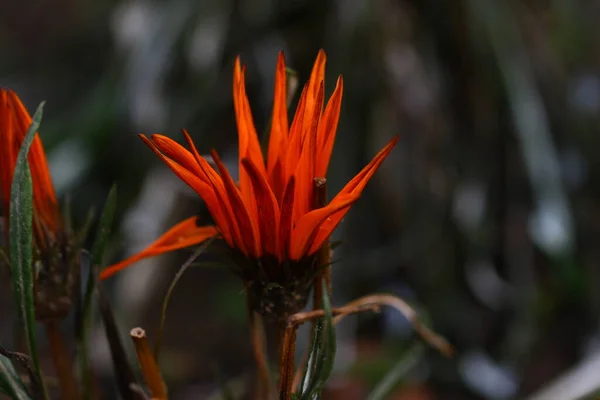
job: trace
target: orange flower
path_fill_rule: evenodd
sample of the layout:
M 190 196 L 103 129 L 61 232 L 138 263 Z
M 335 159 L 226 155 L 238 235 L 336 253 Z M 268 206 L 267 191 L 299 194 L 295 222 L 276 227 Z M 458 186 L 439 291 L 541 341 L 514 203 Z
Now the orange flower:
M 36 266 L 34 299 L 35 303 L 35 312 L 37 320 L 60 320 L 68 314 L 72 303 L 72 297 L 78 287 L 79 277 L 79 255 L 81 243 L 64 223 L 60 213 L 41 140 L 37 132 L 32 142 L 28 157 L 33 189 L 33 200 L 34 262 Z M 8 225 L 10 204 L 11 186 L 18 155 L 32 119 L 17 95 L 13 91 L 0 88 L 0 204 L 2 208 L 1 215 Z M 7 229 L 6 244 L 9 238 Z
M 238 186 L 216 152 L 210 152 L 216 164 L 216 170 L 200 155 L 187 131 L 182 130 L 189 150 L 169 138 L 158 134 L 140 137 L 163 161 L 180 178 L 203 198 L 217 227 L 198 227 L 194 217 L 177 225 L 142 252 L 104 270 L 100 277 L 104 279 L 142 258 L 200 243 L 218 233 L 230 248 L 237 250 L 248 260 L 270 259 L 278 263 L 297 262 L 316 253 L 357 199 L 367 183 L 397 142 L 397 137 L 393 138 L 357 176 L 353 179 L 323 208 L 313 209 L 314 178 L 326 175 L 335 138 L 341 106 L 343 79 L 339 77 L 334 91 L 324 108 L 324 76 L 326 57 L 321 49 L 314 65 L 309 82 L 304 86 L 291 126 L 288 122 L 286 77 L 284 56 L 280 54 L 277 63 L 271 128 L 266 163 L 262 153 L 245 89 L 245 69 L 237 58 L 234 66 L 233 95 L 239 140 L 239 184 Z
M 11 90 L 0 88 L 0 148 L 2 152 L 0 159 L 0 198 L 4 216 L 8 219 L 12 179 L 17 159 L 21 146 L 32 120 L 16 93 Z M 28 157 L 32 177 L 33 189 L 34 215 L 34 228 L 37 241 L 43 240 L 46 232 L 55 233 L 60 227 L 59 210 L 42 143 L 37 132 L 32 143 Z

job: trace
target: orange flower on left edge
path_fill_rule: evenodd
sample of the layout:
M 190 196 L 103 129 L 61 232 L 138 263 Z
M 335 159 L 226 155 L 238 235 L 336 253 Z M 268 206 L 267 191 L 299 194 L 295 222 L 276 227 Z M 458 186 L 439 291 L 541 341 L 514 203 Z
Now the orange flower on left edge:
M 33 223 L 34 241 L 33 260 L 35 267 L 34 285 L 35 311 L 37 320 L 60 320 L 68 314 L 72 304 L 72 297 L 79 281 L 79 253 L 80 245 L 68 227 L 64 225 L 51 179 L 43 146 L 38 133 L 35 134 L 28 157 L 33 187 Z M 16 93 L 11 90 L 0 88 L 0 217 L 5 220 L 6 233 L 3 240 L 8 247 L 9 235 L 8 225 L 10 209 L 11 186 L 18 155 L 32 119 Z
M 15 92 L 8 89 L 0 88 L 0 196 L 2 208 L 2 216 L 8 221 L 11 187 L 14 170 L 20 149 L 32 119 L 19 98 Z M 36 241 L 44 240 L 45 232 L 54 233 L 60 229 L 61 225 L 59 210 L 41 139 L 37 133 L 32 143 L 28 158 L 32 177 L 34 202 L 34 226 Z

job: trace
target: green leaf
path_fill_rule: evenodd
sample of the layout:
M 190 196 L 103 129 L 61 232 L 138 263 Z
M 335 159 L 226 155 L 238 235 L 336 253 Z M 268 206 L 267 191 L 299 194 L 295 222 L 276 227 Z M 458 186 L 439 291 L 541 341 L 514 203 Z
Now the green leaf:
M 102 318 L 114 368 L 114 372 L 120 394 L 124 400 L 145 400 L 143 393 L 132 389 L 132 385 L 135 387 L 139 386 L 134 373 L 127 356 L 111 306 L 101 285 L 97 283 L 96 288 L 100 312 Z
M 91 254 L 91 263 L 86 284 L 83 303 L 80 320 L 79 333 L 80 359 L 81 375 L 83 378 L 83 390 L 84 398 L 88 398 L 91 391 L 91 376 L 89 368 L 89 334 L 92 323 L 92 318 L 93 312 L 92 301 L 97 279 L 95 271 L 102 265 L 105 251 L 109 238 L 116 208 L 117 198 L 117 190 L 114 184 L 110 190 L 102 213 L 99 222 Z
M 35 113 L 31 124 L 24 139 L 16 161 L 11 189 L 9 220 L 9 236 L 12 286 L 19 317 L 33 365 L 42 387 L 43 396 L 47 399 L 48 395 L 44 383 L 39 362 L 37 342 L 35 336 L 35 320 L 33 258 L 33 231 L 32 227 L 33 215 L 33 191 L 31 174 L 28 161 L 28 155 L 31 144 L 39 127 L 42 118 L 44 102 L 42 102 Z
M 26 393 L 25 386 L 17 374 L 10 360 L 5 357 L 0 355 L 0 392 L 10 397 L 15 400 L 30 400 L 30 396 Z
M 375 387 L 373 391 L 369 394 L 368 400 L 382 400 L 386 399 L 388 394 L 397 386 L 400 381 L 417 363 L 420 360 L 424 350 L 422 345 L 419 343 L 409 350 L 384 377 Z
M 325 317 L 319 320 L 315 325 L 314 339 L 303 383 L 307 377 L 309 381 L 306 386 L 306 390 L 303 391 L 300 398 L 304 400 L 312 400 L 319 396 L 323 388 L 333 369 L 336 350 L 336 342 L 335 329 L 333 324 L 330 298 L 327 290 L 327 286 L 324 281 L 322 286 L 323 296 L 323 308 L 325 312 Z

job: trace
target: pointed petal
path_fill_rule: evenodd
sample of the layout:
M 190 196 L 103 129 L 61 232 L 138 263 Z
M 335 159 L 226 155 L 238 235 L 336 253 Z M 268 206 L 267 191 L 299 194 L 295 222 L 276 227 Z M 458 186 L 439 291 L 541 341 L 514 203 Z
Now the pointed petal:
M 319 125 L 318 140 L 318 149 L 317 164 L 315 174 L 318 177 L 326 177 L 328 167 L 336 135 L 341 107 L 343 91 L 343 80 L 341 76 L 338 79 L 335 89 L 327 104 Z
M 18 96 L 14 91 L 6 89 L 0 89 L 0 115 L 2 119 L 0 127 L 0 146 L 3 152 L 3 159 L 1 163 L 2 171 L 0 176 L 2 180 L 1 193 L 4 205 L 8 210 L 8 203 L 10 196 L 10 188 L 17 156 L 32 119 Z M 59 219 L 59 210 L 42 142 L 37 132 L 32 143 L 28 157 L 32 179 L 35 211 L 49 231 L 56 232 L 60 224 Z
M 308 85 L 309 85 L 306 108 L 306 111 L 304 115 L 304 126 L 305 128 L 310 126 L 312 117 L 314 112 L 322 113 L 322 101 L 319 105 L 318 99 L 319 87 L 324 82 L 325 76 L 326 55 L 324 50 L 320 49 L 314 64 L 313 67 Z
M 162 153 L 158 147 L 148 138 L 140 134 L 139 136 L 161 159 L 177 176 L 195 191 L 196 191 L 205 202 L 208 209 L 211 215 L 221 230 L 224 237 L 229 246 L 233 244 L 231 235 L 228 229 L 228 224 L 225 215 L 225 211 L 220 204 L 212 187 L 194 174 Z
M 241 165 L 242 158 L 250 158 L 257 167 L 265 174 L 266 169 L 262 152 L 254 124 L 246 92 L 245 81 L 245 67 L 239 67 L 239 59 L 237 59 L 234 71 L 234 92 L 236 92 L 234 99 L 235 114 L 238 131 L 239 149 L 239 163 L 240 189 L 241 195 L 245 203 L 252 215 L 256 214 L 257 206 L 249 177 Z
M 111 276 L 134 263 L 146 258 L 159 255 L 168 252 L 196 245 L 218 234 L 217 229 L 213 226 L 197 226 L 198 217 L 191 217 L 179 223 L 173 227 L 145 249 L 138 253 L 118 263 L 104 269 L 100 274 L 100 279 L 105 279 Z
M 296 109 L 289 133 L 289 137 L 287 153 L 285 157 L 285 181 L 289 180 L 296 170 L 297 164 L 301 154 L 302 144 L 304 139 L 302 130 L 303 128 L 304 115 L 306 107 L 306 101 L 308 89 L 308 85 L 305 85 L 301 93 Z
M 368 182 L 396 144 L 399 137 L 394 137 L 373 159 L 364 169 L 341 190 L 331 202 L 332 203 L 341 201 L 350 195 L 359 197 Z M 317 251 L 334 230 L 351 207 L 344 207 L 331 215 L 320 225 L 312 244 L 308 252 L 309 255 Z
M 314 178 L 316 177 L 315 172 L 317 149 L 317 135 L 320 117 L 320 111 L 323 101 L 324 93 L 323 82 L 321 81 L 313 110 L 313 114 L 307 134 L 305 136 L 301 154 L 296 169 L 297 184 L 294 203 L 294 221 L 296 221 L 302 216 L 309 212 L 313 207 Z
M 203 180 L 213 188 L 216 197 L 219 202 L 224 213 L 224 217 L 227 226 L 220 227 L 225 235 L 225 232 L 232 238 L 233 242 L 227 244 L 238 249 L 248 256 L 248 252 L 242 239 L 239 226 L 236 221 L 222 180 L 218 173 L 213 168 L 198 152 L 187 130 L 183 129 L 182 131 L 197 165 L 200 169 L 200 174 Z
M 267 170 L 270 184 L 273 189 L 276 198 L 280 198 L 284 189 L 284 179 L 282 165 L 285 161 L 286 151 L 288 143 L 288 123 L 287 100 L 287 78 L 284 55 L 280 52 L 278 58 L 275 79 L 274 98 L 267 161 Z
M 158 134 L 153 134 L 150 139 L 163 154 L 183 167 L 199 177 L 203 175 L 201 170 L 192 153 L 175 141 L 168 137 Z
M 0 158 L 0 194 L 2 202 L 3 212 L 8 216 L 12 178 L 16 161 L 16 155 L 14 141 L 14 113 L 8 99 L 8 90 L 2 89 L 0 92 L 0 144 L 3 154 Z
M 250 159 L 243 159 L 242 164 L 251 180 L 256 195 L 257 211 L 257 215 L 255 220 L 259 226 L 260 238 L 263 250 L 270 255 L 278 255 L 278 241 L 279 221 L 280 215 L 278 203 L 264 175 L 261 174 L 258 168 L 254 165 Z
M 242 158 L 250 158 L 260 168 L 265 171 L 264 161 L 260 144 L 254 124 L 251 110 L 247 96 L 245 82 L 245 67 L 239 73 L 239 81 L 236 88 L 237 92 L 237 100 L 234 104 L 239 138 L 240 162 Z
M 289 181 L 288 181 L 281 200 L 280 222 L 279 227 L 279 260 L 280 262 L 288 256 L 289 241 L 292 230 L 292 217 L 294 204 L 295 190 L 295 178 L 293 175 Z
M 368 182 L 397 143 L 398 137 L 396 136 L 390 140 L 386 146 L 373 158 L 369 164 L 365 167 L 340 191 L 336 197 L 348 194 L 352 194 L 356 193 L 360 194 Z
M 316 209 L 303 216 L 300 219 L 292 232 L 289 249 L 289 255 L 292 260 L 298 260 L 307 255 L 316 233 L 316 229 L 333 214 L 342 209 L 349 206 L 357 200 L 360 196 L 351 194 L 341 197 L 322 208 Z
M 352 206 L 350 205 L 342 208 L 338 211 L 331 215 L 325 220 L 324 220 L 313 234 L 313 239 L 308 250 L 307 255 L 311 255 L 317 252 L 321 248 L 323 244 L 331 235 L 345 216 Z
M 262 250 L 260 246 L 260 235 L 257 227 L 258 221 L 254 221 L 241 196 L 240 191 L 235 184 L 232 177 L 216 152 L 213 150 L 211 154 L 217 166 L 223 180 L 232 209 L 235 218 L 240 228 L 240 233 L 245 244 L 246 249 L 248 249 L 250 255 L 257 258 L 262 256 Z

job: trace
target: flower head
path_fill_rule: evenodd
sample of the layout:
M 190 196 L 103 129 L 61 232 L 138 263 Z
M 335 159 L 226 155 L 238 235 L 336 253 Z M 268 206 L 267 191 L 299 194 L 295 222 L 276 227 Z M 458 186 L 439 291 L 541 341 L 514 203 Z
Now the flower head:
M 235 61 L 233 81 L 233 97 L 239 141 L 239 186 L 235 181 L 217 153 L 211 152 L 216 168 L 200 155 L 187 131 L 182 130 L 188 149 L 168 137 L 158 134 L 140 137 L 174 173 L 201 196 L 215 222 L 215 227 L 199 227 L 194 218 L 182 222 L 142 252 L 104 270 L 100 277 L 106 278 L 142 258 L 199 243 L 217 234 L 237 253 L 241 264 L 260 262 L 268 280 L 279 283 L 275 275 L 287 264 L 297 265 L 306 263 L 321 247 L 359 196 L 370 179 L 397 142 L 395 136 L 358 175 L 353 178 L 326 206 L 315 208 L 313 203 L 315 178 L 324 178 L 327 172 L 338 125 L 343 89 L 343 78 L 339 77 L 334 91 L 325 106 L 324 92 L 325 54 L 321 49 L 316 60 L 308 83 L 304 86 L 291 124 L 288 120 L 286 69 L 283 54 L 278 57 L 276 72 L 271 126 L 266 160 L 261 149 L 245 88 L 245 67 L 241 66 L 239 58 Z
M 70 308 L 72 295 L 79 277 L 77 246 L 62 220 L 49 171 L 43 146 L 38 133 L 36 133 L 31 145 L 28 160 L 31 173 L 33 190 L 33 217 L 35 280 L 35 309 L 37 319 L 52 319 L 64 317 Z M 11 187 L 18 155 L 32 119 L 16 93 L 11 90 L 0 88 L 0 199 L 1 211 L 0 216 L 8 227 L 10 207 Z M 5 243 L 7 248 L 10 237 L 6 228 Z

